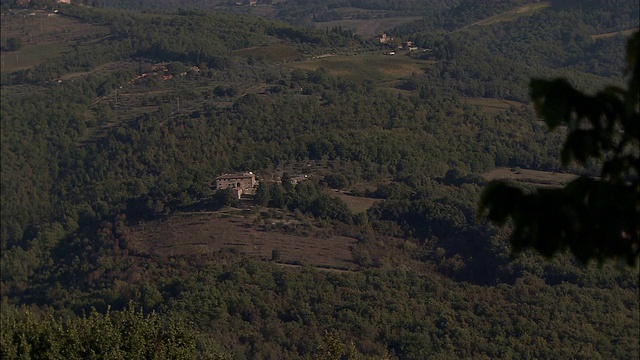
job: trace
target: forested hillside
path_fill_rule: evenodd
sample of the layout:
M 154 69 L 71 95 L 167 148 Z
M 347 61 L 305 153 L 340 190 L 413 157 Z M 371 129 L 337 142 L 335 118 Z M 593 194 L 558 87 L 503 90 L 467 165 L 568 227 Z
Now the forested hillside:
M 598 166 L 564 168 L 558 162 L 564 131 L 548 132 L 529 105 L 528 79 L 564 77 L 588 93 L 607 84 L 624 85 L 624 48 L 629 32 L 638 27 L 637 1 L 308 1 L 260 2 L 254 7 L 227 2 L 102 0 L 42 9 L 46 2 L 18 5 L 12 1 L 2 1 L 1 200 L 2 357 L 151 357 L 155 349 L 160 358 L 581 358 L 638 358 L 640 329 L 637 271 L 610 264 L 583 267 L 567 254 L 548 261 L 531 252 L 511 258 L 507 235 L 476 215 L 477 202 L 489 173 L 512 178 L 524 188 L 561 185 L 575 174 L 595 175 Z M 215 190 L 215 178 L 222 173 L 253 171 L 260 181 L 255 194 L 239 199 L 227 191 Z M 355 34 L 386 31 L 390 43 Z

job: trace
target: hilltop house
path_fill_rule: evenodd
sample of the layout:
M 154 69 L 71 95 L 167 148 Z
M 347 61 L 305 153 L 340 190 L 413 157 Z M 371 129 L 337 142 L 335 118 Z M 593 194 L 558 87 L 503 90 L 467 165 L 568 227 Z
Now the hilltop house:
M 257 183 L 255 175 L 251 172 L 245 172 L 241 173 L 232 173 L 234 174 L 226 173 L 221 175 L 216 178 L 216 190 L 225 189 L 230 188 L 236 192 L 239 198 L 244 194 L 253 194 Z
M 393 37 L 388 37 L 386 33 L 382 33 L 380 37 L 378 37 L 379 43 L 382 44 L 386 44 L 390 42 L 391 41 L 393 41 Z

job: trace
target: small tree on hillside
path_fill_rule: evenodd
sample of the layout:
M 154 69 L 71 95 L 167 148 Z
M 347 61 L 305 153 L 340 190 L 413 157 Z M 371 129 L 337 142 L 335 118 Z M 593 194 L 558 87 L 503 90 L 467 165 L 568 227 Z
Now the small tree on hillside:
M 15 51 L 19 50 L 22 46 L 22 42 L 20 38 L 17 38 L 14 37 L 7 39 L 7 50 L 10 51 Z

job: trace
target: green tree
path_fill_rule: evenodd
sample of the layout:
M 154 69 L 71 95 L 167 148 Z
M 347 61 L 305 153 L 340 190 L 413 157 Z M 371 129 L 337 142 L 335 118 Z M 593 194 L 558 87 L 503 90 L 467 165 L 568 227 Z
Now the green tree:
M 274 182 L 270 190 L 271 205 L 274 207 L 279 208 L 283 208 L 285 203 L 284 200 L 284 192 L 282 187 L 279 183 L 275 182 Z
M 267 185 L 264 181 L 260 181 L 256 192 L 255 199 L 256 204 L 263 206 L 268 206 L 271 196 L 269 189 Z
M 600 264 L 607 259 L 624 259 L 629 266 L 635 266 L 639 255 L 640 219 L 640 111 L 640 73 L 638 59 L 640 51 L 640 35 L 636 32 L 628 42 L 627 54 L 628 70 L 631 74 L 627 90 L 615 87 L 607 87 L 594 95 L 587 95 L 575 89 L 564 78 L 550 81 L 535 79 L 530 82 L 531 94 L 535 109 L 551 130 L 566 125 L 567 136 L 560 154 L 564 167 L 573 162 L 583 165 L 595 160 L 601 162 L 601 173 L 599 178 L 581 176 L 560 189 L 538 189 L 531 194 L 501 181 L 491 182 L 483 193 L 480 203 L 480 213 L 487 213 L 491 221 L 502 226 L 511 218 L 513 226 L 510 240 L 514 251 L 518 252 L 531 247 L 548 257 L 569 249 L 583 264 L 596 259 Z
M 220 207 L 229 206 L 236 206 L 238 202 L 238 198 L 235 192 L 229 188 L 217 190 L 214 196 L 214 203 Z
M 293 186 L 294 187 L 290 176 L 288 172 L 285 171 L 282 176 L 281 181 L 283 187 L 286 192 L 293 190 Z
M 17 38 L 14 37 L 7 39 L 7 50 L 10 51 L 15 51 L 19 50 L 22 46 L 22 42 L 20 38 Z

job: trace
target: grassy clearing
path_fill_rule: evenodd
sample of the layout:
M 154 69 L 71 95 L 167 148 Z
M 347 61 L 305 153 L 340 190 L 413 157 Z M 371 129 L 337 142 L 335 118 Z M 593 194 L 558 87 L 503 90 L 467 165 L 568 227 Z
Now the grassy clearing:
M 34 67 L 50 59 L 55 58 L 70 50 L 72 45 L 76 44 L 81 45 L 106 36 L 110 33 L 107 27 L 82 22 L 65 16 L 55 15 L 39 10 L 31 16 L 32 10 L 19 10 L 9 12 L 2 17 L 0 37 L 3 44 L 10 38 L 19 38 L 23 45 L 19 51 L 13 52 L 2 52 L 1 56 L 2 66 L 2 72 L 10 72 Z
M 527 104 L 518 101 L 506 100 L 491 98 L 469 97 L 461 99 L 469 105 L 481 107 L 484 110 L 491 113 L 497 113 L 502 112 L 513 107 L 520 108 L 527 105 Z
M 70 50 L 70 46 L 58 43 L 46 43 L 27 46 L 18 51 L 12 52 L 3 52 L 1 55 L 2 67 L 2 71 L 12 72 L 15 71 L 34 67 L 44 62 L 49 59 L 55 58 Z
M 351 212 L 355 214 L 366 212 L 370 208 L 377 202 L 381 200 L 363 197 L 349 195 L 344 193 L 336 193 L 335 195 L 339 196 L 345 203 Z
M 637 28 L 633 28 L 621 31 L 606 33 L 594 35 L 591 36 L 592 39 L 598 39 L 609 38 L 617 36 L 623 36 L 627 37 L 640 30 L 640 28 L 636 27 Z
M 538 3 L 525 5 L 513 10 L 506 12 L 502 14 L 495 15 L 484 20 L 477 22 L 471 25 L 476 25 L 485 26 L 504 21 L 512 21 L 522 16 L 526 16 L 542 10 L 551 6 L 551 2 L 542 2 Z
M 114 71 L 119 70 L 130 69 L 134 69 L 138 67 L 138 63 L 131 61 L 118 61 L 116 62 L 106 63 L 96 67 L 89 71 L 81 72 L 75 72 L 66 74 L 61 76 L 62 80 L 67 80 L 91 74 L 108 74 Z
M 3 42 L 12 37 L 20 38 L 25 45 L 29 45 L 47 43 L 67 43 L 73 41 L 80 43 L 105 36 L 109 34 L 108 27 L 83 22 L 72 18 L 61 15 L 52 15 L 44 11 L 36 11 L 36 15 L 32 16 L 27 15 L 32 10 L 24 10 L 22 11 L 14 11 L 2 17 L 0 38 Z
M 549 172 L 514 168 L 497 168 L 481 175 L 488 180 L 512 180 L 525 183 L 534 184 L 539 186 L 556 187 L 563 186 L 577 177 L 577 175 L 564 173 Z
M 390 29 L 403 24 L 421 19 L 423 17 L 415 16 L 413 17 L 398 17 L 386 18 L 364 19 L 348 19 L 336 21 L 313 23 L 314 27 L 321 29 L 337 27 L 341 27 L 345 30 L 351 30 L 355 35 L 359 35 L 365 38 L 372 38 L 378 35 L 386 29 Z
M 233 54 L 240 57 L 247 58 L 252 57 L 255 59 L 263 59 L 268 61 L 277 62 L 289 61 L 294 60 L 299 57 L 300 54 L 296 48 L 292 46 L 284 44 L 274 44 L 272 45 L 248 48 L 234 51 Z
M 366 79 L 379 82 L 391 81 L 410 76 L 413 73 L 422 73 L 424 68 L 431 64 L 426 61 L 415 60 L 401 55 L 391 56 L 383 55 L 382 51 L 374 53 L 369 53 L 354 55 L 347 55 L 328 56 L 314 59 L 302 62 L 289 64 L 289 66 L 308 71 L 314 71 L 319 68 L 323 68 L 330 74 L 334 76 L 341 76 L 351 80 L 361 81 Z

